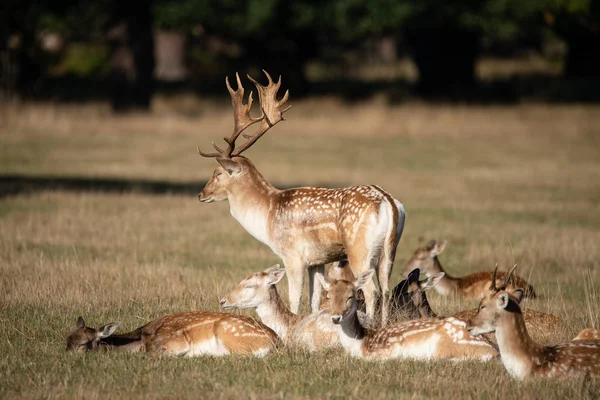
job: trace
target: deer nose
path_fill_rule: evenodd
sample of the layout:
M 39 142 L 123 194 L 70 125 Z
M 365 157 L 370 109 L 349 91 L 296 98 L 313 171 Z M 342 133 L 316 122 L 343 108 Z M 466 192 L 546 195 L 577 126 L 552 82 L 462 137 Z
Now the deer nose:
M 334 324 L 339 324 L 341 322 L 342 318 L 340 315 L 332 315 L 331 319 Z
M 224 299 L 221 299 L 220 301 L 220 305 L 221 307 L 226 306 L 224 305 L 228 302 Z

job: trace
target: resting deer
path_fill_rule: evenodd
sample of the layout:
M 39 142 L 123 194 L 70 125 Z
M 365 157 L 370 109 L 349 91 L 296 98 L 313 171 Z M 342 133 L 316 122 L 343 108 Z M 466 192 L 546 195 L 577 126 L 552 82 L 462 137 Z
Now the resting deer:
M 572 340 L 600 340 L 600 330 L 598 330 L 591 328 L 587 328 L 583 330 Z
M 551 336 L 561 332 L 566 332 L 567 328 L 563 321 L 554 315 L 533 310 L 532 309 L 522 308 L 522 312 L 526 326 L 535 341 L 548 342 Z M 508 274 L 503 274 L 503 279 L 501 284 L 497 287 L 498 277 L 497 279 L 498 269 L 497 265 L 493 272 L 491 282 L 488 293 L 507 289 L 516 268 L 515 265 Z M 465 310 L 453 315 L 456 318 L 466 321 L 470 320 L 476 315 L 478 310 Z M 491 334 L 484 335 L 493 343 L 496 343 L 496 338 Z
M 261 272 L 253 273 L 243 280 L 228 294 L 221 300 L 220 305 L 225 309 L 234 309 L 255 308 L 262 322 L 274 331 L 282 341 L 299 345 L 310 351 L 339 347 L 340 343 L 338 334 L 331 320 L 331 315 L 328 310 L 323 310 L 318 313 L 313 313 L 303 317 L 291 312 L 280 297 L 276 285 L 284 276 L 286 270 L 277 264 Z
M 105 348 L 131 352 L 144 351 L 169 356 L 179 356 L 192 357 L 204 355 L 220 356 L 232 354 L 252 355 L 262 357 L 274 349 L 279 341 L 276 334 L 269 328 L 248 317 L 219 312 L 201 311 L 193 311 L 168 315 L 155 320 L 126 334 L 113 335 L 119 323 L 108 324 L 97 330 L 86 326 L 82 316 L 78 319 L 76 329 L 67 339 L 67 349 L 75 351 L 95 350 Z
M 218 164 L 211 178 L 199 195 L 199 201 L 206 203 L 229 200 L 231 214 L 251 235 L 271 248 L 273 252 L 283 260 L 288 276 L 290 306 L 293 313 L 299 313 L 305 270 L 309 269 L 309 287 L 311 310 L 315 312 L 319 310 L 321 292 L 314 280 L 314 273 L 324 270 L 324 264 L 348 258 L 354 273 L 358 274 L 370 268 L 376 268 L 383 299 L 382 322 L 386 321 L 389 292 L 388 286 L 398 244 L 404 227 L 405 207 L 379 186 L 359 186 L 336 189 L 313 187 L 279 190 L 269 184 L 250 160 L 241 154 L 248 149 L 272 127 L 283 120 L 283 115 L 290 107 L 283 108 L 289 96 L 287 91 L 281 100 L 276 99 L 281 82 L 281 78 L 275 84 L 267 72 L 268 86 L 262 85 L 250 77 L 258 91 L 261 113 L 260 117 L 251 117 L 252 95 L 244 105 L 244 89 L 236 73 L 238 89 L 234 91 L 226 78 L 226 86 L 231 96 L 234 113 L 234 127 L 232 135 L 224 138 L 227 145 L 223 150 L 213 143 L 217 153 L 207 153 L 197 150 L 201 156 L 215 158 Z M 368 314 L 372 319 L 374 312 L 375 286 L 372 282 L 364 291 Z M 251 135 L 242 134 L 249 126 L 261 122 L 257 132 Z M 248 140 L 236 148 L 236 141 L 241 134 Z
M 340 280 L 328 281 L 320 274 L 316 274 L 322 285 L 327 291 L 332 322 L 337 325 L 341 343 L 347 352 L 356 357 L 372 360 L 381 360 L 397 358 L 407 358 L 427 360 L 432 359 L 447 359 L 462 360 L 466 359 L 489 360 L 497 355 L 495 351 L 485 340 L 478 338 L 471 338 L 465 328 L 465 322 L 453 318 L 424 320 L 420 320 L 391 324 L 378 330 L 368 331 L 358 322 L 356 293 L 359 288 L 366 287 L 373 276 L 374 271 L 369 270 L 359 275 L 354 282 Z
M 581 375 L 600 377 L 600 340 L 578 340 L 563 344 L 551 346 L 543 346 L 530 339 L 519 304 L 524 296 L 523 289 L 517 289 L 511 294 L 505 290 L 491 291 L 481 300 L 477 314 L 469 321 L 467 330 L 475 337 L 488 333 L 495 332 L 502 361 L 509 374 L 515 378 L 522 379 L 533 377 L 560 378 Z
M 125 334 L 121 334 L 113 335 L 120 324 L 119 322 L 115 322 L 107 324 L 97 329 L 86 326 L 83 317 L 79 316 L 76 322 L 76 329 L 67 337 L 67 350 L 78 352 L 82 352 L 87 350 L 110 349 L 117 349 L 127 351 L 136 351 L 140 349 L 141 345 L 141 333 L 139 329 Z
M 416 268 L 418 268 L 428 277 L 441 272 L 446 272 L 444 277 L 435 287 L 436 291 L 443 295 L 457 294 L 467 298 L 474 298 L 486 296 L 492 283 L 492 273 L 487 271 L 477 272 L 464 277 L 458 278 L 450 276 L 443 268 L 437 256 L 446 248 L 446 242 L 440 242 L 432 240 L 425 246 L 417 249 L 405 266 L 403 273 L 405 275 Z M 526 297 L 536 298 L 536 294 L 532 286 L 527 283 L 523 278 L 515 275 L 511 280 L 508 286 L 508 290 L 513 290 L 519 287 L 524 288 Z M 496 279 L 504 279 L 505 273 L 503 272 L 499 272 Z

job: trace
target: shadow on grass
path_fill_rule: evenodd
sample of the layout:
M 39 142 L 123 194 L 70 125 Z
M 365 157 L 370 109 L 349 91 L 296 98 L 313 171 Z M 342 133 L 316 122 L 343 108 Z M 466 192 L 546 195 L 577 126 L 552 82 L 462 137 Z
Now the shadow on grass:
M 138 193 L 156 195 L 184 195 L 197 196 L 205 185 L 207 181 L 187 182 L 176 182 L 136 179 L 127 179 L 92 177 L 64 177 L 42 176 L 32 176 L 13 174 L 0 175 L 0 198 L 2 198 L 24 194 L 33 194 L 38 192 L 49 191 L 90 192 L 115 193 Z M 273 185 L 281 189 L 287 189 L 306 185 L 301 184 L 291 185 Z M 328 183 L 320 185 L 310 185 L 314 186 L 331 187 L 347 186 L 343 184 L 333 186 Z

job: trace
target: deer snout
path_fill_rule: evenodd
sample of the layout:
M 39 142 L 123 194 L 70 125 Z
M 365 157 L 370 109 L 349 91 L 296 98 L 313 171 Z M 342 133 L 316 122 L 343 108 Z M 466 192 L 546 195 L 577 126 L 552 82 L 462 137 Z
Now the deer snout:
M 220 305 L 222 308 L 226 308 L 227 306 L 227 302 L 226 298 L 224 298 L 220 300 Z
M 342 316 L 340 315 L 332 315 L 331 319 L 334 324 L 339 324 L 342 320 Z

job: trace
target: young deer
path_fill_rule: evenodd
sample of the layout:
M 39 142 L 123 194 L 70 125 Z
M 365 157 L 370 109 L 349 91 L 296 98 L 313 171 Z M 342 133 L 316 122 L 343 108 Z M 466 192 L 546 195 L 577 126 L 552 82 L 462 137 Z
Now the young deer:
M 340 346 L 339 336 L 332 322 L 329 310 L 325 310 L 302 317 L 291 312 L 284 303 L 277 290 L 276 285 L 285 274 L 285 269 L 276 264 L 262 272 L 253 273 L 243 280 L 228 294 L 221 301 L 221 306 L 225 309 L 234 309 L 255 308 L 262 322 L 273 330 L 283 342 L 298 344 L 310 351 L 314 351 Z
M 331 319 L 337 326 L 341 343 L 347 352 L 356 357 L 372 360 L 382 360 L 396 358 L 407 358 L 427 360 L 432 359 L 450 359 L 461 360 L 465 359 L 488 360 L 496 356 L 495 350 L 487 342 L 480 338 L 471 338 L 465 328 L 465 323 L 454 318 L 423 320 L 419 320 L 393 324 L 374 331 L 367 331 L 360 323 L 357 318 L 357 306 L 356 293 L 358 289 L 366 286 L 372 278 L 374 271 L 370 270 L 359 275 L 357 279 L 353 282 L 342 280 L 328 281 L 321 274 L 317 274 L 317 278 L 328 292 L 330 307 Z
M 509 374 L 515 378 L 522 379 L 533 377 L 560 378 L 579 375 L 585 375 L 600 377 L 600 340 L 579 340 L 553 346 L 541 346 L 530 338 L 525 323 L 519 304 L 524 296 L 523 289 L 517 289 L 510 294 L 505 290 L 495 290 L 488 293 L 481 301 L 477 314 L 468 323 L 468 329 L 471 334 L 476 337 L 486 333 L 495 332 L 502 361 Z
M 141 333 L 139 329 L 125 334 L 121 334 L 113 335 L 120 324 L 119 322 L 115 322 L 107 324 L 97 329 L 91 328 L 86 326 L 83 317 L 79 316 L 76 322 L 76 329 L 67 337 L 67 351 L 83 352 L 87 350 L 110 349 L 116 349 L 130 351 L 134 351 L 140 348 L 141 340 Z
M 278 342 L 276 334 L 269 328 L 248 317 L 219 312 L 199 311 L 172 314 L 162 317 L 126 334 L 112 335 L 119 323 L 108 324 L 97 330 L 86 327 L 82 317 L 78 318 L 76 330 L 67 338 L 67 349 L 77 351 L 108 348 L 131 352 L 143 351 L 171 356 L 179 356 L 192 357 L 204 355 L 220 356 L 232 354 L 242 354 L 262 357 L 275 348 Z
M 542 342 L 548 342 L 552 335 L 558 333 L 568 331 L 567 327 L 564 322 L 554 315 L 533 310 L 532 309 L 522 308 L 522 312 L 526 326 L 531 335 L 534 340 Z M 503 280 L 500 286 L 492 285 L 489 289 L 492 293 L 501 290 L 506 290 L 516 267 L 515 265 L 509 274 L 503 274 Z M 453 316 L 462 320 L 467 321 L 476 316 L 478 309 L 461 311 Z M 496 339 L 494 334 L 485 334 L 484 336 L 492 343 L 496 344 Z M 498 282 L 497 274 L 498 266 L 496 266 L 493 272 L 491 282 Z
M 467 298 L 475 298 L 485 296 L 494 282 L 492 282 L 492 273 L 487 271 L 483 271 L 474 273 L 464 277 L 456 278 L 446 274 L 435 287 L 436 291 L 443 295 L 457 294 Z M 445 272 L 437 256 L 446 248 L 446 242 L 439 242 L 432 240 L 427 245 L 416 250 L 410 260 L 406 264 L 403 272 L 405 275 L 414 269 L 418 268 L 428 277 L 440 272 Z M 523 278 L 515 275 L 509 284 L 508 289 L 513 290 L 519 287 L 524 288 L 526 297 L 536 298 L 536 294 L 532 286 L 527 283 Z M 503 279 L 506 273 L 500 271 L 496 279 Z
M 324 270 L 324 264 L 348 258 L 354 273 L 358 274 L 370 268 L 376 268 L 383 299 L 382 320 L 386 321 L 389 292 L 389 279 L 392 269 L 398 244 L 404 227 L 405 207 L 379 186 L 359 186 L 336 189 L 313 187 L 279 190 L 269 184 L 249 159 L 241 155 L 272 127 L 283 120 L 283 113 L 289 109 L 283 107 L 289 96 L 287 91 L 281 100 L 277 100 L 277 93 L 281 84 L 281 78 L 275 84 L 265 70 L 269 85 L 263 86 L 249 76 L 258 90 L 261 113 L 260 117 L 251 117 L 252 93 L 244 105 L 244 89 L 236 73 L 238 88 L 235 92 L 226 78 L 226 85 L 231 96 L 234 113 L 234 129 L 232 135 L 224 138 L 227 146 L 224 150 L 213 144 L 217 152 L 208 154 L 198 150 L 201 156 L 216 158 L 218 165 L 209 181 L 199 195 L 199 201 L 206 203 L 229 200 L 231 215 L 254 237 L 270 247 L 273 252 L 283 260 L 288 276 L 290 307 L 295 314 L 299 311 L 305 272 L 309 267 L 309 287 L 311 310 L 315 312 L 319 310 L 321 290 L 315 285 L 314 274 Z M 364 293 L 369 316 L 373 318 L 376 293 L 375 285 L 371 283 Z M 242 134 L 249 126 L 260 121 L 260 127 L 254 135 Z M 241 134 L 248 140 L 236 148 L 235 142 Z
M 600 340 L 600 330 L 598 330 L 591 328 L 587 328 L 583 330 L 572 340 Z

